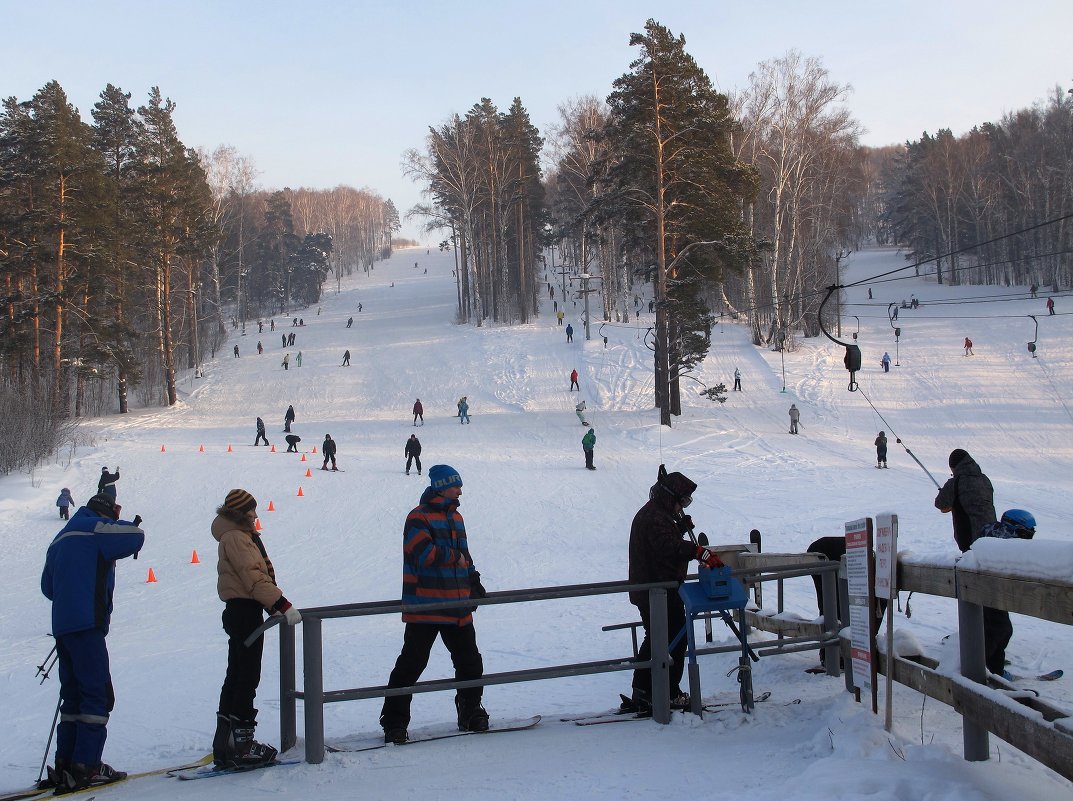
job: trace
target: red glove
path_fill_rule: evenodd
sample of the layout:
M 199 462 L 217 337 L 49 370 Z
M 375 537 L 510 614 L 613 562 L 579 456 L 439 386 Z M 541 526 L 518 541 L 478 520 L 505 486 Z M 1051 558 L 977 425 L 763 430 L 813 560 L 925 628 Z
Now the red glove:
M 696 554 L 696 559 L 708 568 L 715 568 L 724 566 L 723 562 L 716 553 L 703 546 L 698 546 Z

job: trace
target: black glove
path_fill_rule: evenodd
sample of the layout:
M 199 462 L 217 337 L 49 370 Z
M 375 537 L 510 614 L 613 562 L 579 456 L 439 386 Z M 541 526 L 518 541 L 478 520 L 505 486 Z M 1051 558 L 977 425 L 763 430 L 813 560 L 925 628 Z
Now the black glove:
M 690 515 L 682 515 L 680 518 L 676 519 L 676 523 L 679 533 L 685 534 L 693 529 L 693 522 Z
M 135 527 L 139 527 L 143 519 L 140 515 L 135 515 L 132 522 Z
M 478 571 L 473 571 L 470 575 L 469 583 L 470 597 L 473 599 L 482 599 L 487 596 L 487 592 L 480 580 L 480 575 Z

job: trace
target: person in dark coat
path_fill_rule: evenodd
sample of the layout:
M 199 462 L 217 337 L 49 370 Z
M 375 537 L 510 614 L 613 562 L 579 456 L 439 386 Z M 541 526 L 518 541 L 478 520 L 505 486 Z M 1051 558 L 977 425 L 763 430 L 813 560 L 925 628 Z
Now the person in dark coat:
M 402 603 L 415 606 L 457 599 L 461 605 L 455 608 L 413 611 L 402 614 L 405 627 L 402 650 L 389 677 L 388 688 L 411 686 L 416 683 L 427 664 L 432 647 L 438 636 L 450 652 L 457 681 L 480 679 L 483 675 L 483 659 L 476 642 L 472 606 L 466 605 L 467 600 L 484 598 L 486 593 L 469 551 L 464 521 L 458 510 L 463 481 L 457 471 L 448 465 L 434 465 L 429 471 L 430 485 L 422 494 L 419 505 L 407 514 L 403 534 L 403 576 Z M 407 740 L 412 695 L 398 695 L 385 698 L 380 718 L 386 742 L 402 743 Z M 488 731 L 489 717 L 482 704 L 483 688 L 479 686 L 457 690 L 455 698 L 458 728 L 467 731 Z
M 116 560 L 137 554 L 145 543 L 139 515 L 132 522 L 119 519 L 121 508 L 110 495 L 100 493 L 79 508 L 49 546 L 40 585 L 42 592 L 52 603 L 52 633 L 56 640 L 60 683 L 60 721 L 57 728 L 55 762 L 48 774 L 59 794 L 124 779 L 127 775 L 102 762 L 108 716 L 115 704 L 106 643 L 112 609 Z
M 714 553 L 682 537 L 692 529 L 692 519 L 683 512 L 690 504 L 697 485 L 680 472 L 668 473 L 661 464 L 657 483 L 650 489 L 649 500 L 635 515 L 631 528 L 629 544 L 629 584 L 639 584 L 668 581 L 683 582 L 690 560 L 697 559 L 710 567 L 722 566 L 722 562 Z M 650 715 L 653 693 L 651 670 L 639 669 L 634 672 L 631 698 L 623 698 L 623 710 Z M 685 665 L 686 638 L 682 637 L 671 652 L 672 664 L 669 669 L 670 695 L 673 706 L 685 708 L 690 704 L 680 685 Z M 643 661 L 651 658 L 651 618 L 648 593 L 644 591 L 630 592 L 630 600 L 639 610 L 644 631 L 644 639 L 638 651 L 637 659 Z M 667 593 L 667 630 L 672 638 L 685 626 L 685 605 L 676 591 Z
M 350 366 L 350 362 L 351 356 L 349 349 L 346 349 L 343 356 L 342 366 Z
M 289 433 L 291 430 L 291 424 L 295 421 L 296 417 L 293 407 L 293 405 L 289 405 L 286 411 L 284 421 L 284 432 Z
M 887 468 L 887 438 L 884 431 L 880 431 L 874 443 L 877 451 L 877 468 Z
M 951 451 L 948 461 L 952 476 L 939 491 L 935 499 L 935 507 L 944 513 L 952 513 L 954 536 L 957 545 L 962 552 L 967 552 L 990 524 L 996 523 L 993 486 L 972 457 L 963 448 Z M 1004 669 L 1005 649 L 1014 631 L 1007 611 L 984 606 L 983 611 L 986 666 L 991 673 L 1001 675 Z
M 113 502 L 117 497 L 117 493 L 115 483 L 119 480 L 120 476 L 119 468 L 117 467 L 115 473 L 109 473 L 107 467 L 102 467 L 102 473 L 98 483 L 97 494 L 105 494 L 112 498 Z
M 261 417 L 256 417 L 256 436 L 254 446 L 258 446 L 262 439 L 265 446 L 269 446 L 270 444 L 266 436 L 265 425 Z
M 417 472 L 420 476 L 422 471 L 420 456 L 421 452 L 421 444 L 416 435 L 417 434 L 411 434 L 405 445 L 404 454 L 406 457 L 406 464 L 405 471 L 408 476 L 412 462 L 416 462 Z
M 301 440 L 301 437 L 295 434 L 290 434 L 285 437 L 285 439 L 288 445 L 287 452 L 298 452 L 297 445 Z
M 572 342 L 573 333 L 573 329 L 571 324 L 567 324 L 565 333 L 566 333 L 568 343 Z
M 322 470 L 326 470 L 330 459 L 333 471 L 337 471 L 336 456 L 336 444 L 329 434 L 326 434 L 322 446 L 323 460 Z
M 416 426 L 419 418 L 423 426 L 423 406 L 419 398 L 415 401 L 413 408 L 414 421 L 412 425 Z

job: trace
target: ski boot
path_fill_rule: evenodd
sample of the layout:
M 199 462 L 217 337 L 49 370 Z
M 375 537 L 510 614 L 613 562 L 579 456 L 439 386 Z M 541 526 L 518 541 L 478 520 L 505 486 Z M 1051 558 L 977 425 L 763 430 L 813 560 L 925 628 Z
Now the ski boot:
M 483 732 L 489 730 L 489 715 L 481 704 L 480 699 L 465 699 L 461 697 L 456 697 L 455 702 L 457 713 L 458 728 L 462 731 Z
M 95 766 L 89 766 L 83 763 L 73 763 L 63 772 L 53 794 L 62 795 L 97 786 L 114 783 L 127 778 L 126 772 L 116 770 L 103 762 Z
M 274 761 L 278 753 L 277 749 L 270 745 L 261 743 L 254 739 L 254 733 L 256 725 L 255 719 L 244 720 L 231 715 L 230 721 L 230 734 L 226 767 L 256 766 Z
M 212 748 L 214 765 L 218 768 L 228 767 L 229 753 L 232 748 L 231 741 L 231 724 L 229 716 L 218 712 L 216 730 L 213 739 Z

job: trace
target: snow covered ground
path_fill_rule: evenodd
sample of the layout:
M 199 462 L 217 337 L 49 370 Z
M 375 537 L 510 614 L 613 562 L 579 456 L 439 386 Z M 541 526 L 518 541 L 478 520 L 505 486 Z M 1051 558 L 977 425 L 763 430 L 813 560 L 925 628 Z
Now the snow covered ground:
M 1059 316 L 1045 317 L 1044 299 L 981 304 L 946 301 L 1003 297 L 1024 289 L 937 286 L 925 278 L 865 284 L 847 291 L 843 334 L 857 330 L 864 357 L 859 393 L 848 393 L 841 349 L 826 339 L 808 339 L 785 358 L 786 393 L 779 353 L 750 346 L 744 326 L 719 325 L 700 378 L 729 385 L 738 366 L 745 386 L 721 407 L 695 395 L 684 381 L 684 414 L 670 430 L 657 424 L 643 313 L 637 326 L 609 326 L 586 343 L 578 309 L 567 307 L 575 342 L 567 345 L 544 290 L 542 316 L 530 326 L 457 326 L 451 255 L 411 248 L 327 294 L 320 308 L 297 310 L 304 328 L 277 316 L 276 331 L 233 336 L 202 378 L 183 377 L 179 405 L 86 422 L 87 443 L 34 472 L 0 479 L 4 581 L 0 588 L 0 671 L 5 725 L 0 733 L 0 789 L 24 786 L 37 776 L 56 700 L 58 678 L 39 684 L 33 673 L 50 649 L 49 606 L 37 587 L 46 547 L 59 527 L 53 499 L 67 485 L 81 504 L 93 493 L 101 466 L 120 467 L 119 496 L 126 516 L 143 515 L 148 538 L 140 559 L 120 562 L 109 646 L 117 697 L 105 759 L 128 771 L 178 765 L 208 753 L 225 657 L 209 522 L 228 489 L 242 486 L 258 498 L 264 539 L 285 594 L 301 607 L 398 598 L 401 584 L 401 526 L 427 479 L 403 473 L 405 440 L 417 431 L 425 465 L 451 463 L 465 480 L 461 507 L 475 560 L 489 591 L 625 579 L 629 525 L 663 462 L 699 483 L 690 513 L 715 544 L 745 542 L 752 527 L 761 530 L 767 551 L 801 551 L 818 536 L 842 534 L 844 521 L 893 510 L 900 518 L 901 548 L 920 560 L 951 561 L 956 554 L 949 518 L 933 509 L 935 485 L 891 437 L 899 435 L 941 483 L 950 449 L 967 448 L 996 485 L 996 508 L 1025 507 L 1037 516 L 1039 537 L 1073 549 L 1069 500 L 1073 479 L 1071 316 L 1067 296 L 1057 297 Z M 732 707 L 701 719 L 679 715 L 668 727 L 646 722 L 579 728 L 558 717 L 608 709 L 630 685 L 627 673 L 491 687 L 484 700 L 493 719 L 542 714 L 545 720 L 533 731 L 329 756 L 323 762 L 189 784 L 158 776 L 108 789 L 109 799 L 414 799 L 450 792 L 469 799 L 641 798 L 737 794 L 752 799 L 1056 800 L 1069 798 L 1070 784 L 994 737 L 986 764 L 962 761 L 960 719 L 939 703 L 895 685 L 895 734 L 843 691 L 842 680 L 804 674 L 815 653 L 765 658 L 754 669 L 755 688 L 773 694 L 748 717 Z M 600 627 L 637 618 L 624 597 L 486 607 L 477 613 L 477 639 L 490 672 L 622 656 L 629 652 L 629 635 Z M 325 687 L 334 689 L 384 683 L 401 645 L 403 626 L 396 615 L 325 623 Z M 1073 640 L 1062 627 L 1014 615 L 1013 671 L 1028 674 L 1073 664 Z M 952 600 L 914 596 L 911 620 L 898 614 L 895 624 L 936 657 L 957 623 Z M 328 705 L 325 722 L 328 740 L 377 732 L 378 700 Z M 281 420 L 292 403 L 306 454 L 329 433 L 338 443 L 341 474 L 321 473 L 319 457 L 285 454 Z M 266 637 L 259 738 L 278 743 L 277 634 Z M 568 375 L 575 366 L 598 438 L 594 473 L 585 470 Z M 732 656 L 701 659 L 705 698 L 716 702 L 736 699 Z M 856 252 L 842 265 L 846 284 L 905 265 L 894 250 Z M 454 709 L 447 693 L 416 696 L 412 727 L 451 723 Z M 788 581 L 785 607 L 807 618 L 817 614 L 810 580 Z M 885 306 L 913 295 L 924 305 L 902 312 L 897 350 Z M 881 428 L 890 436 L 889 470 L 875 470 L 873 440 Z M 1071 678 L 1039 687 L 1047 697 L 1072 709 Z M 449 658 L 438 644 L 424 679 L 450 676 Z M 264 418 L 277 452 L 253 447 L 255 415 Z M 1040 314 L 1038 360 L 1025 351 L 1034 330 L 1029 314 Z M 787 434 L 790 402 L 802 409 L 801 435 Z M 469 397 L 472 425 L 459 426 L 454 401 Z M 425 405 L 425 426 L 412 428 L 410 410 L 416 397 Z M 884 349 L 898 362 L 887 375 L 878 366 Z M 293 331 L 297 345 L 283 350 L 279 335 Z M 963 337 L 973 338 L 976 356 L 963 356 Z

